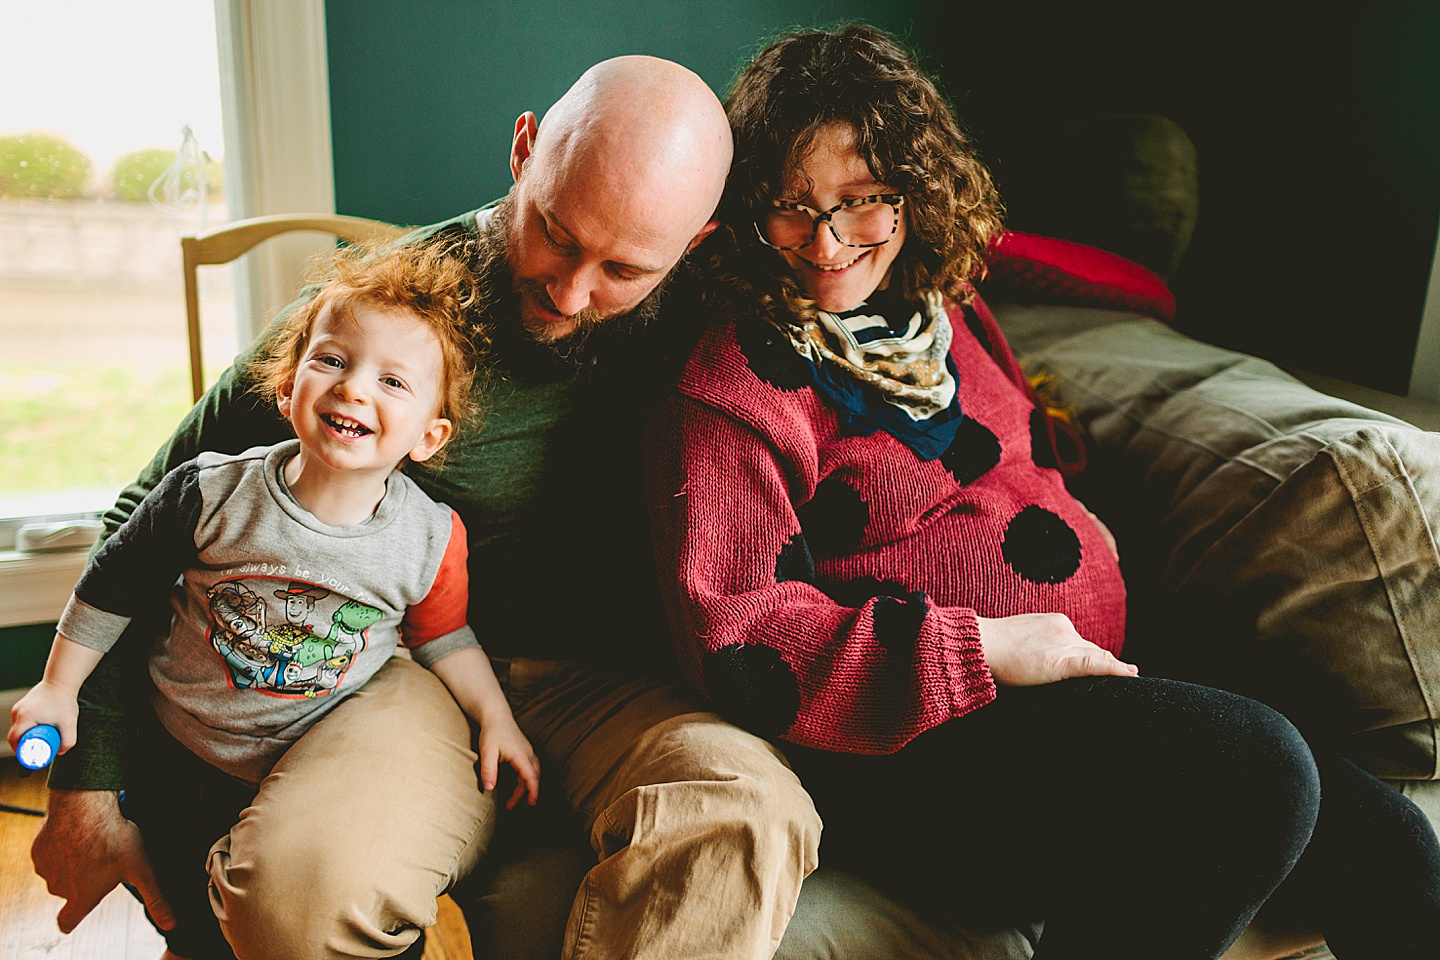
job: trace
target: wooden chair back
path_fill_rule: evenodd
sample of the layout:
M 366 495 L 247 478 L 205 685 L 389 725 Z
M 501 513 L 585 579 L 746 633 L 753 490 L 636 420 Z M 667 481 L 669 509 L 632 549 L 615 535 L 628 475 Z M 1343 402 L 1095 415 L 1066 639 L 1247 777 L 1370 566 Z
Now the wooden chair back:
M 264 241 L 278 235 L 295 231 L 311 231 L 327 233 L 352 243 L 378 242 L 397 238 L 408 232 L 408 228 L 365 218 L 331 214 L 281 214 L 239 220 L 201 234 L 181 238 L 185 287 L 190 367 L 193 398 L 198 401 L 205 388 L 202 363 L 197 270 L 201 266 L 229 263 Z

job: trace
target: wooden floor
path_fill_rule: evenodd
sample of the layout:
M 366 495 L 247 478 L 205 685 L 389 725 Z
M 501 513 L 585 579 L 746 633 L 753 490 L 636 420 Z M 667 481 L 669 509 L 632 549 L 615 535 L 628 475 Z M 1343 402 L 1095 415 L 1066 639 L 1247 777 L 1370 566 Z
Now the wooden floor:
M 138 902 L 124 889 L 115 890 L 68 936 L 60 933 L 54 920 L 62 901 L 49 895 L 29 864 L 29 846 L 41 823 L 40 817 L 6 811 L 0 812 L 0 957 L 4 960 L 158 960 L 165 944 L 145 918 Z M 423 960 L 473 960 L 468 934 L 458 907 L 447 897 L 441 898 L 439 920 L 428 932 Z M 14 758 L 0 759 L 0 804 L 39 811 L 45 806 L 45 780 L 39 773 L 24 778 Z

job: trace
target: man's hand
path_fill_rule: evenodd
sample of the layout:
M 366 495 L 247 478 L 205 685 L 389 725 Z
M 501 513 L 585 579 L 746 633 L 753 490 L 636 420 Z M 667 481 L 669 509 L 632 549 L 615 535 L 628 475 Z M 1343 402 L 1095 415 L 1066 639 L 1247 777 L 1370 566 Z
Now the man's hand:
M 31 847 L 31 857 L 37 874 L 45 880 L 48 892 L 65 900 L 56 919 L 60 931 L 67 934 L 112 890 L 123 881 L 139 891 L 152 918 L 163 930 L 174 928 L 173 915 L 160 890 L 143 848 L 138 828 L 120 814 L 117 794 L 109 791 L 50 790 L 47 815 Z
M 1135 676 L 1139 668 L 1122 661 L 1106 650 L 1080 636 L 1067 616 L 1055 613 L 1036 613 L 993 619 L 979 618 L 982 650 L 997 684 L 1015 686 L 1040 685 L 1078 676 Z

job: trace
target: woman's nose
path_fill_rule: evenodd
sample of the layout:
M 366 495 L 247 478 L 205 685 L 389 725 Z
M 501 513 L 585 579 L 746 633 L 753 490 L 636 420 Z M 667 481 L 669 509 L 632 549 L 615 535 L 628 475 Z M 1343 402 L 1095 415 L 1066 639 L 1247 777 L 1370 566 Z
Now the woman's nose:
M 832 257 L 845 245 L 838 240 L 829 221 L 825 221 L 816 224 L 815 234 L 810 244 L 807 245 L 815 259 L 828 259 Z

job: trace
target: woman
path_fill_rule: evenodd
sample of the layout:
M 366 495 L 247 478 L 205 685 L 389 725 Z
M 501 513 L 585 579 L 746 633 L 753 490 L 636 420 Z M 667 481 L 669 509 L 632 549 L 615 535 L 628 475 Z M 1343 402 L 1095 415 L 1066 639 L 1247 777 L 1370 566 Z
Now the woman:
M 1396 793 L 1343 760 L 1316 756 L 1291 725 L 1268 707 L 1218 690 L 1147 677 L 1117 657 L 1124 634 L 1124 589 L 1109 532 L 1065 490 L 1049 422 L 972 283 L 1002 215 L 990 178 L 936 91 L 905 52 L 877 29 L 859 26 L 789 37 L 765 48 L 739 78 L 727 101 L 737 152 L 720 213 L 729 235 L 715 262 L 734 279 L 672 396 L 653 421 L 647 465 L 657 555 L 682 664 L 707 695 L 740 723 L 779 739 L 825 819 L 823 862 L 849 867 L 938 915 L 976 928 L 1044 918 L 1037 957 L 1219 957 L 1271 895 L 1300 905 L 1340 958 L 1428 956 L 1440 939 L 1440 847 L 1422 814 Z

